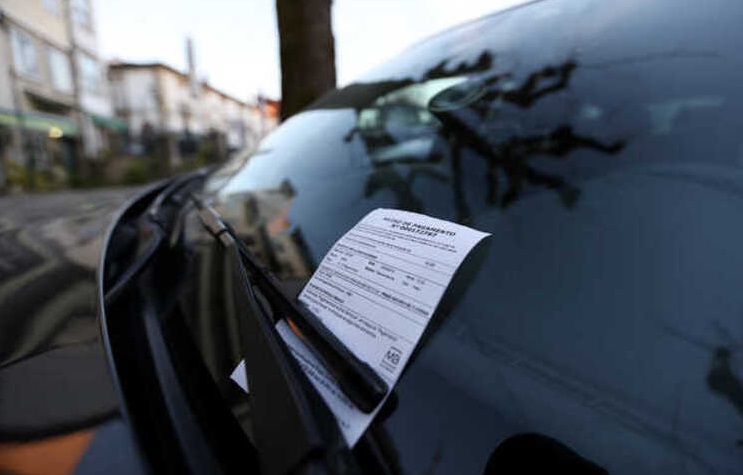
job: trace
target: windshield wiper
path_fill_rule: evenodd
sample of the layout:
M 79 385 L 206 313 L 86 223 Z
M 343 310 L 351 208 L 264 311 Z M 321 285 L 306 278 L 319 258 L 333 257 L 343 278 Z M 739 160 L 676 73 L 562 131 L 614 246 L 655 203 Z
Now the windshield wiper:
M 355 460 L 341 433 L 334 416 L 307 378 L 275 329 L 275 322 L 260 300 L 254 287 L 260 290 L 261 296 L 272 301 L 276 299 L 261 278 L 256 277 L 257 272 L 245 258 L 241 243 L 214 210 L 193 197 L 200 219 L 209 233 L 223 245 L 232 263 L 232 279 L 227 283 L 233 287 L 229 290 L 237 316 L 251 403 L 251 422 L 263 473 L 272 474 L 299 473 L 336 474 L 359 473 Z M 276 308 L 283 308 L 279 302 L 275 301 Z
M 204 173 L 196 173 L 156 187 L 121 218 L 116 232 L 124 261 L 134 263 L 106 278 L 106 270 L 102 269 L 102 318 L 107 346 L 118 345 L 128 337 L 145 343 L 141 361 L 131 360 L 131 348 L 117 354 L 119 364 L 140 376 L 150 370 L 155 378 L 153 388 L 133 388 L 127 378 L 130 401 L 148 394 L 149 405 L 161 408 L 157 416 L 166 413 L 154 426 L 139 422 L 140 428 L 147 427 L 148 433 L 140 436 L 150 441 L 155 451 L 153 457 L 161 467 L 176 468 L 180 474 L 187 465 L 196 473 L 237 473 L 243 461 L 246 467 L 254 466 L 252 454 L 246 450 L 235 458 L 235 447 L 241 446 L 244 441 L 230 438 L 235 437 L 222 415 L 227 408 L 203 409 L 210 389 L 197 387 L 205 382 L 193 347 L 176 358 L 169 352 L 176 348 L 184 348 L 188 339 L 178 334 L 179 328 L 186 332 L 183 316 L 178 314 L 177 297 L 180 279 L 188 260 L 182 234 L 182 214 L 193 201 L 188 199 Z M 332 414 L 283 343 L 258 301 L 236 242 L 226 232 L 218 236 L 232 262 L 231 277 L 226 282 L 226 291 L 236 312 L 241 346 L 250 378 L 250 422 L 261 474 L 269 475 L 304 474 L 359 474 L 354 456 L 345 441 Z M 117 325 L 114 340 L 108 336 L 113 322 Z M 166 441 L 156 441 L 164 433 L 170 434 Z M 197 359 L 193 366 L 188 366 L 188 358 Z M 210 448 L 209 443 L 220 444 L 220 449 Z M 192 392 L 187 395 L 182 387 L 189 387 Z M 224 402 L 217 397 L 210 404 Z M 185 465 L 181 468 L 179 457 L 183 457 Z M 122 235 L 123 227 L 132 228 Z M 191 378 L 187 383 L 177 378 Z M 129 318 L 141 314 L 143 319 Z M 173 363 L 177 360 L 180 370 Z
M 146 246 L 133 261 L 109 287 L 105 296 L 106 303 L 111 303 L 116 300 L 133 281 L 145 270 L 163 246 L 167 243 L 167 239 L 175 224 L 177 214 L 183 212 L 184 199 L 190 196 L 189 190 L 203 180 L 209 173 L 209 169 L 203 169 L 170 181 L 159 190 L 152 201 L 141 217 L 145 218 L 147 227 L 151 233 L 151 237 Z
M 299 302 L 287 295 L 275 277 L 268 272 L 258 261 L 256 257 L 241 240 L 237 238 L 229 227 L 214 209 L 195 199 L 202 222 L 215 237 L 226 235 L 234 240 L 250 277 L 250 283 L 256 286 L 269 303 L 273 311 L 274 320 L 285 319 L 294 333 L 304 341 L 331 374 L 343 392 L 361 411 L 368 413 L 374 410 L 382 401 L 388 391 L 387 383 L 367 364 L 357 357 L 315 316 Z

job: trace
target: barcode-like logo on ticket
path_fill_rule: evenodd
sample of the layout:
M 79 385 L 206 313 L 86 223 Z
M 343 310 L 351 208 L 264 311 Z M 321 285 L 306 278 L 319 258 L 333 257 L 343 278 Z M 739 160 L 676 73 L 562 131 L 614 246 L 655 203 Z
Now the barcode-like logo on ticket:
M 395 371 L 401 360 L 402 356 L 402 351 L 392 345 L 386 352 L 380 364 L 383 368 L 391 372 Z

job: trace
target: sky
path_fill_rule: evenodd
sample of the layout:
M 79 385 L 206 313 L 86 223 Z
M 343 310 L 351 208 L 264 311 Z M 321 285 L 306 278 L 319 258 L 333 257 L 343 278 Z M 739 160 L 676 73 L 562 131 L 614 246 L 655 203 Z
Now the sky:
M 104 59 L 134 62 L 162 62 L 186 71 L 185 37 L 193 37 L 197 66 L 200 76 L 216 87 L 241 99 L 252 99 L 259 93 L 275 98 L 280 96 L 279 44 L 274 0 L 93 0 L 101 52 Z M 523 1 L 523 0 L 334 0 L 331 8 L 336 49 L 336 64 L 338 84 L 343 85 L 417 41 L 450 27 Z

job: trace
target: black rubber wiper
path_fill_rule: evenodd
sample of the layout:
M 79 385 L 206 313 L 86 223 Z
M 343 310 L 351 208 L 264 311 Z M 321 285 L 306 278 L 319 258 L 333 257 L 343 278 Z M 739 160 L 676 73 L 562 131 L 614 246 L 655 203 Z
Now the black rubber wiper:
M 240 243 L 212 209 L 194 198 L 201 220 L 205 227 L 224 247 L 232 262 L 231 296 L 238 316 L 241 344 L 243 349 L 251 403 L 251 422 L 263 473 L 272 474 L 301 473 L 336 474 L 359 473 L 354 458 L 339 429 L 332 413 L 306 377 L 275 329 L 273 320 L 261 303 L 254 289 L 258 287 L 265 299 L 270 299 L 256 282 L 255 272 L 244 258 Z
M 144 214 L 151 236 L 146 246 L 136 258 L 111 286 L 105 296 L 106 303 L 110 303 L 117 298 L 123 291 L 136 277 L 142 273 L 163 245 L 167 242 L 167 238 L 177 220 L 177 214 L 183 212 L 183 206 L 188 203 L 189 191 L 208 175 L 209 170 L 203 169 L 173 180 L 161 189 L 155 197 Z
M 226 408 L 217 407 L 225 401 L 210 396 L 210 376 L 205 373 L 195 347 L 189 347 L 184 316 L 179 314 L 177 296 L 188 255 L 180 228 L 183 214 L 193 202 L 188 198 L 206 174 L 196 173 L 156 186 L 139 200 L 117 220 L 117 229 L 110 234 L 104 261 L 114 266 L 112 253 L 118 253 L 118 261 L 128 265 L 118 271 L 102 267 L 100 286 L 104 293 L 101 302 L 103 333 L 111 361 L 117 361 L 114 371 L 128 411 L 134 407 L 148 418 L 147 424 L 128 414 L 128 419 L 146 432 L 137 434 L 146 442 L 154 465 L 181 473 L 237 473 L 243 465 L 250 472 L 256 460 L 263 475 L 308 474 L 359 474 L 353 454 L 343 438 L 333 415 L 311 385 L 263 312 L 252 286 L 235 241 L 225 234 L 219 237 L 233 263 L 225 294 L 231 298 L 239 324 L 239 335 L 251 384 L 250 398 L 253 453 L 245 447 L 242 460 L 235 453 L 246 435 Z M 147 388 L 136 388 L 136 382 L 147 381 Z M 122 368 L 127 368 L 126 378 L 121 377 Z M 132 341 L 141 346 L 132 351 Z M 156 414 L 149 413 L 152 407 L 157 407 Z M 158 422 L 148 425 L 153 417 Z
M 227 235 L 234 239 L 250 278 L 250 283 L 256 286 L 269 303 L 273 311 L 273 320 L 285 319 L 294 333 L 305 342 L 332 375 L 345 395 L 363 412 L 370 413 L 380 404 L 388 391 L 387 383 L 367 364 L 357 357 L 330 331 L 323 325 L 321 321 L 299 302 L 287 295 L 275 277 L 268 272 L 258 261 L 256 257 L 241 240 L 234 236 L 233 232 L 213 208 L 197 202 L 199 213 L 206 227 L 216 237 Z

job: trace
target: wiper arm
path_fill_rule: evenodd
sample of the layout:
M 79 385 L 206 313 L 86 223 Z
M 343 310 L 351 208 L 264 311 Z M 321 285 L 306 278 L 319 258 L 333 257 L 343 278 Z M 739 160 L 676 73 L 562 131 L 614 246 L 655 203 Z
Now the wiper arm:
M 272 475 L 291 473 L 334 474 L 358 473 L 354 459 L 341 434 L 333 415 L 303 373 L 274 327 L 274 323 L 264 310 L 254 290 L 254 279 L 250 279 L 239 243 L 216 213 L 193 197 L 199 212 L 199 216 L 207 230 L 224 246 L 232 261 L 232 296 L 238 317 L 241 339 L 250 389 L 252 424 L 263 472 Z
M 174 225 L 176 213 L 180 211 L 185 203 L 183 196 L 190 196 L 188 190 L 206 177 L 210 170 L 204 169 L 173 180 L 162 187 L 149 205 L 145 213 L 147 224 L 152 232 L 151 239 L 147 246 L 134 261 L 109 288 L 105 296 L 106 303 L 111 303 L 119 297 L 130 283 L 145 270 L 154 257 L 167 241 L 167 236 L 171 231 Z
M 214 209 L 195 200 L 205 226 L 217 237 L 226 235 L 235 241 L 253 283 L 267 299 L 273 310 L 276 319 L 286 319 L 293 332 L 304 341 L 332 375 L 345 395 L 363 412 L 368 413 L 375 409 L 382 401 L 388 391 L 387 383 L 367 364 L 354 355 L 323 323 L 300 303 L 287 295 L 276 279 L 260 263 L 244 243 L 236 237 L 228 226 Z

